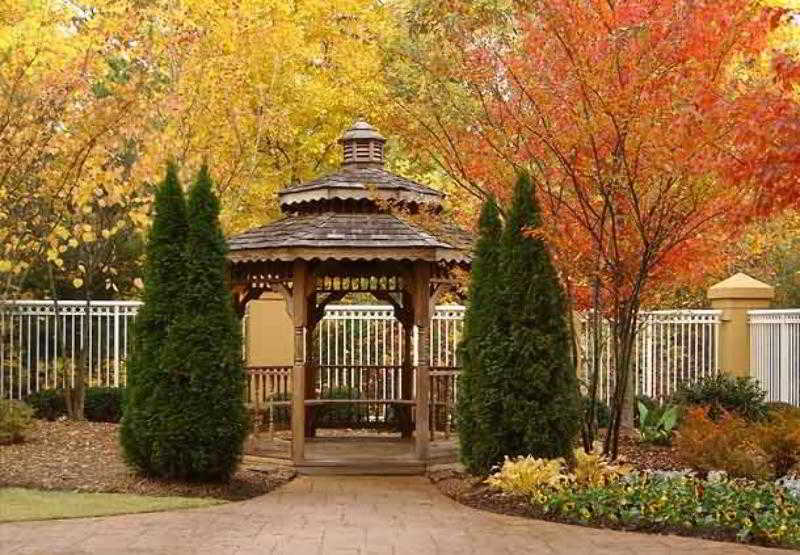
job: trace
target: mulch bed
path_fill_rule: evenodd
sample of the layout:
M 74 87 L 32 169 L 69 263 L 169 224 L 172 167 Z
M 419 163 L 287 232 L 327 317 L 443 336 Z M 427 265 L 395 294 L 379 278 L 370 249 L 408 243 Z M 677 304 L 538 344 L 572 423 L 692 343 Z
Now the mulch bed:
M 51 422 L 36 420 L 27 442 L 0 446 L 0 487 L 6 486 L 24 487 L 48 490 L 67 490 L 89 492 L 109 492 L 164 496 L 209 497 L 228 500 L 241 500 L 264 494 L 291 480 L 295 474 L 293 469 L 280 466 L 259 466 L 259 471 L 240 468 L 228 483 L 191 483 L 163 481 L 144 478 L 130 470 L 123 461 L 118 438 L 119 425 L 111 423 L 61 421 Z
M 619 461 L 629 464 L 639 470 L 679 470 L 684 469 L 688 466 L 683 463 L 674 447 L 668 446 L 659 446 L 640 443 L 634 435 L 621 435 L 619 445 Z

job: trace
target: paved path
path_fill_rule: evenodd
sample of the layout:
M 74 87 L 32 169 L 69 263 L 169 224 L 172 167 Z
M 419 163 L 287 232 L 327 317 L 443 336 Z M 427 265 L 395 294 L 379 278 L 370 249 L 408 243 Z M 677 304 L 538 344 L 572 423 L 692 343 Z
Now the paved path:
M 536 554 L 660 554 L 725 555 L 782 552 L 671 536 L 648 535 L 583 528 L 492 514 L 464 507 L 443 496 L 423 477 L 300 477 L 277 491 L 259 498 L 212 508 L 147 514 L 42 522 L 0 524 L 0 553 L 166 553 L 353 554 L 490 554 L 513 553 Z

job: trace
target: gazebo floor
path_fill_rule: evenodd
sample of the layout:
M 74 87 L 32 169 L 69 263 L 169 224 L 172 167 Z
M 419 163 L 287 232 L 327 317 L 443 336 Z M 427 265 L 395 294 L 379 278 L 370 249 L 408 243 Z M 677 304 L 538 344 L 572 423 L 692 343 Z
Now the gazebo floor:
M 305 474 L 423 474 L 430 466 L 455 463 L 458 459 L 458 447 L 455 438 L 439 438 L 429 444 L 429 461 L 419 461 L 415 456 L 413 440 L 403 439 L 396 434 L 342 430 L 319 430 L 317 437 L 305 439 L 305 463 L 295 466 L 299 472 Z M 290 439 L 287 434 L 278 432 L 270 440 L 269 433 L 259 433 L 250 438 L 244 449 L 250 460 L 257 457 L 274 464 L 291 464 Z

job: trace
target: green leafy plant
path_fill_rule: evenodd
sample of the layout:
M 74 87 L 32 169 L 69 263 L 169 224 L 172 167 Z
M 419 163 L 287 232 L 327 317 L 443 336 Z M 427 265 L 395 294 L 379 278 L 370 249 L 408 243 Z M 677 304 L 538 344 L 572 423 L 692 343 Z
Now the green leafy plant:
M 673 433 L 678 421 L 678 407 L 675 405 L 652 406 L 648 408 L 643 401 L 638 401 L 639 425 L 638 430 L 641 441 L 645 443 L 651 443 L 663 445 L 670 445 Z
M 702 479 L 689 472 L 640 472 L 608 463 L 599 453 L 575 452 L 577 464 L 573 474 L 569 474 L 562 458 L 552 460 L 523 457 L 508 460 L 484 482 L 500 490 L 528 498 L 537 517 L 582 524 L 706 536 L 746 542 L 793 547 L 800 546 L 800 496 L 794 488 L 794 481 L 778 483 L 729 478 L 724 474 Z M 726 414 L 723 420 L 737 417 Z M 714 425 L 720 425 L 707 418 Z
M 4 444 L 15 443 L 24 441 L 32 423 L 33 414 L 33 410 L 23 402 L 14 400 L 0 399 L 0 444 Z
M 717 419 L 725 411 L 734 413 L 750 421 L 759 421 L 764 419 L 768 412 L 768 407 L 764 400 L 766 396 L 766 392 L 754 378 L 744 377 L 736 377 L 725 374 L 720 374 L 713 376 L 709 376 L 693 382 L 683 382 L 671 398 L 673 403 L 685 406 L 704 406 L 709 408 L 711 419 Z

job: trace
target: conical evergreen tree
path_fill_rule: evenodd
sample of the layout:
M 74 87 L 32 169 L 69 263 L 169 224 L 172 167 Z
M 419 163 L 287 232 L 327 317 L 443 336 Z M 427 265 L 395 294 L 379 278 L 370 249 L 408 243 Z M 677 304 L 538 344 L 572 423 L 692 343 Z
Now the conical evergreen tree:
M 516 185 L 509 217 L 502 240 L 502 260 L 505 302 L 509 308 L 508 330 L 503 332 L 506 361 L 504 367 L 503 422 L 496 431 L 503 436 L 503 456 L 531 455 L 546 458 L 563 457 L 572 460 L 575 437 L 579 430 L 580 417 L 576 374 L 571 358 L 571 337 L 566 319 L 568 315 L 565 294 L 544 241 L 528 233 L 541 226 L 541 216 L 529 177 L 522 174 Z
M 478 225 L 479 235 L 472 264 L 467 307 L 460 350 L 462 369 L 459 381 L 459 397 L 457 405 L 461 460 L 470 471 L 480 474 L 489 468 L 502 453 L 497 441 L 496 431 L 491 428 L 500 421 L 502 407 L 494 389 L 490 387 L 492 367 L 490 358 L 492 354 L 491 346 L 488 341 L 504 312 L 501 284 L 497 279 L 501 256 L 500 248 L 502 225 L 495 199 L 489 199 L 483 205 Z
M 169 327 L 175 319 L 180 305 L 176 302 L 185 283 L 185 248 L 188 228 L 184 195 L 179 183 L 175 164 L 169 164 L 165 179 L 156 192 L 153 224 L 148 236 L 144 269 L 143 304 L 138 313 L 132 339 L 132 348 L 127 367 L 127 394 L 121 429 L 121 441 L 125 457 L 131 465 L 146 473 L 152 473 L 153 458 L 157 450 L 163 421 L 159 416 L 158 390 L 164 385 L 166 378 L 159 363 Z
M 182 310 L 169 331 L 168 341 L 161 360 L 173 383 L 174 396 L 169 405 L 157 469 L 159 476 L 195 480 L 226 480 L 236 470 L 247 431 L 247 421 L 244 403 L 244 373 L 241 355 L 242 341 L 239 322 L 233 310 L 232 299 L 225 279 L 225 256 L 227 248 L 219 223 L 219 203 L 212 190 L 212 183 L 207 169 L 203 166 L 190 193 L 188 205 L 189 226 L 186 250 L 187 278 L 180 299 Z

